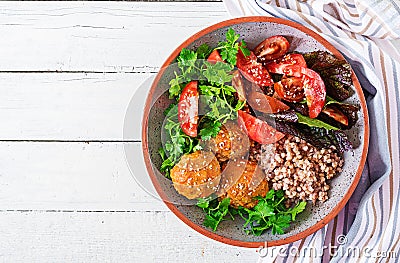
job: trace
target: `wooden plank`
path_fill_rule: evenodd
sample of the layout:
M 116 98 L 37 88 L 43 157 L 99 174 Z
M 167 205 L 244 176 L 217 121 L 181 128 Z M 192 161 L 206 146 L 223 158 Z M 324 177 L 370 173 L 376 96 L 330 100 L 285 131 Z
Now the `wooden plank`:
M 110 72 L 155 72 L 166 58 L 177 46 L 194 33 L 212 24 L 229 18 L 222 2 L 208 2 L 204 3 L 188 2 L 166 2 L 162 3 L 148 2 L 79 2 L 65 2 L 61 5 L 57 2 L 7 2 L 0 3 L 0 34 L 2 38 L 0 53 L 0 71 L 87 71 Z
M 152 213 L 141 212 L 133 213 L 76 213 L 4 212 L 0 215 L 0 261 L 5 262 L 169 262 L 173 263 L 188 262 L 256 262 L 258 255 L 255 249 L 248 249 L 229 246 L 217 242 L 202 236 L 179 221 L 175 216 L 168 212 Z
M 1 73 L 0 78 L 0 121 L 1 125 L 0 134 L 0 140 L 139 140 L 141 136 L 140 124 L 142 116 L 143 106 L 151 80 L 145 81 L 150 78 L 152 74 L 125 74 L 121 73 L 107 74 L 88 74 L 82 73 L 70 74 L 61 74 L 44 73 L 40 74 L 26 73 Z M 129 113 L 136 121 L 139 126 L 123 139 L 124 119 L 129 103 L 136 105 L 135 111 Z
M 143 181 L 147 176 L 142 157 L 140 143 L 129 143 L 130 150 L 128 158 L 133 160 L 135 167 L 129 167 L 125 159 L 124 143 L 70 143 L 16 142 L 0 142 L 0 211 L 10 210 L 75 211 L 168 211 L 167 207 L 149 187 L 140 186 L 149 181 Z M 137 184 L 138 178 L 141 185 Z M 134 176 L 129 170 L 133 170 Z

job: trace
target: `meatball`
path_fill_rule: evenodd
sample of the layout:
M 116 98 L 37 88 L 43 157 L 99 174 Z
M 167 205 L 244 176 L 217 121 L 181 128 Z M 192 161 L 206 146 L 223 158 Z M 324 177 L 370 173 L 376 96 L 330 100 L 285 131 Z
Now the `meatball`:
M 210 139 L 207 144 L 207 148 L 211 149 L 215 154 L 219 162 L 223 162 L 230 159 L 239 158 L 244 156 L 248 154 L 250 144 L 248 137 L 239 127 L 236 123 L 232 121 L 227 121 L 222 127 L 220 131 L 215 138 Z
M 269 189 L 265 174 L 256 162 L 246 162 L 246 160 L 240 160 L 229 162 L 223 172 L 219 188 L 219 194 L 221 198 L 230 197 L 230 206 L 237 208 L 240 206 L 247 208 L 253 208 L 259 201 L 254 197 L 260 196 L 265 197 Z
M 170 175 L 174 186 L 177 192 L 189 199 L 193 199 L 203 197 L 207 197 L 216 191 L 221 177 L 221 172 L 219 163 L 212 152 L 202 151 L 196 151 L 195 153 L 183 155 L 181 159 L 171 170 Z

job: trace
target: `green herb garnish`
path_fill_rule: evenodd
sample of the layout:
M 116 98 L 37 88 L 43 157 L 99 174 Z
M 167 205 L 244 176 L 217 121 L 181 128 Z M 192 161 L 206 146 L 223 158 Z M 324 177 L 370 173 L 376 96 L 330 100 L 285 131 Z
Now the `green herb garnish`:
M 237 55 L 239 48 L 245 56 L 246 56 L 250 55 L 250 51 L 246 48 L 246 44 L 243 40 L 240 42 L 238 42 L 240 35 L 235 33 L 235 31 L 231 28 L 229 28 L 226 34 L 226 41 L 222 42 L 219 43 L 217 48 L 218 50 L 219 48 L 222 59 L 226 61 L 230 64 L 234 66 L 236 65 L 237 59 Z
M 229 209 L 230 199 L 228 198 L 223 199 L 220 203 L 213 195 L 207 198 L 202 198 L 198 199 L 198 201 L 197 206 L 203 209 L 203 210 L 206 214 L 204 222 L 204 226 L 209 227 L 214 230 L 215 232 L 220 222 L 224 220 L 230 219 L 225 217 L 229 214 Z M 233 218 L 232 216 L 231 214 L 231 218 Z
M 272 234 L 283 234 L 285 230 L 290 226 L 290 223 L 296 220 L 296 216 L 304 210 L 307 204 L 305 201 L 301 201 L 291 208 L 286 208 L 284 203 L 285 199 L 284 194 L 282 190 L 276 191 L 272 189 L 267 194 L 265 197 L 258 197 L 258 203 L 254 208 L 250 209 L 241 207 L 236 209 L 229 206 L 230 200 L 228 197 L 219 202 L 212 196 L 208 198 L 202 198 L 198 199 L 197 206 L 201 208 L 205 211 L 206 215 L 204 222 L 204 226 L 209 227 L 215 231 L 221 221 L 225 220 L 234 219 L 233 215 L 238 214 L 244 219 L 243 229 L 246 233 L 258 236 L 265 232 L 267 229 L 271 229 Z
M 198 140 L 187 135 L 183 132 L 180 126 L 178 119 L 178 108 L 177 104 L 171 104 L 164 113 L 166 115 L 166 119 L 164 127 L 166 140 L 165 141 L 164 147 L 159 149 L 159 153 L 163 161 L 160 170 L 166 173 L 166 177 L 169 178 L 169 173 L 172 168 L 180 159 L 182 155 L 186 153 L 190 153 L 201 148 L 198 144 Z

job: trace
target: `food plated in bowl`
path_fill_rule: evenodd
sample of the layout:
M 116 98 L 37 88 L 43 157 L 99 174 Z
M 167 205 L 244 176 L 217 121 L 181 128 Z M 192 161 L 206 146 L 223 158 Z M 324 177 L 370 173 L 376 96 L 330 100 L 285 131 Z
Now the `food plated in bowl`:
M 229 244 L 250 247 L 279 245 L 295 241 L 316 231 L 330 221 L 346 203 L 357 185 L 365 160 L 368 141 L 368 118 L 361 88 L 349 65 L 338 51 L 325 40 L 310 30 L 292 22 L 280 19 L 261 17 L 249 17 L 226 21 L 210 27 L 196 34 L 177 48 L 167 60 L 152 85 L 146 104 L 143 121 L 143 147 L 146 165 L 156 190 L 172 211 L 187 224 L 202 234 Z

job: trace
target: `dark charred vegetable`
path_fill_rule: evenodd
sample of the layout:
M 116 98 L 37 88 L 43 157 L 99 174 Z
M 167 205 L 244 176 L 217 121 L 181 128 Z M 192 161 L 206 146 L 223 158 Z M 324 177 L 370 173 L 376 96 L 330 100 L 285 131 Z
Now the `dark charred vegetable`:
M 348 120 L 348 125 L 347 129 L 349 129 L 353 127 L 356 123 L 358 119 L 358 112 L 360 109 L 360 107 L 355 105 L 347 104 L 345 104 L 341 103 L 343 104 L 338 104 L 337 107 L 347 116 Z
M 335 147 L 341 152 L 347 151 L 352 149 L 353 148 L 351 143 L 343 131 L 339 130 L 335 131 L 333 131 L 334 137 L 335 135 L 336 142 Z
M 302 115 L 307 116 L 309 115 L 308 110 L 308 106 L 304 103 L 287 103 L 289 106 L 297 112 L 301 113 Z
M 328 148 L 334 145 L 338 151 L 342 153 L 345 151 L 352 149 L 352 145 L 343 131 L 339 130 L 329 130 L 322 128 L 310 127 L 306 125 L 297 123 L 293 123 L 284 121 L 276 121 L 275 126 L 276 130 L 281 131 L 279 132 L 290 134 L 298 137 L 306 141 L 316 147 L 320 149 L 324 148 Z
M 334 105 L 337 108 L 347 117 L 348 121 L 348 125 L 344 125 L 332 118 L 327 115 L 323 112 L 318 116 L 318 119 L 326 123 L 336 127 L 342 130 L 346 130 L 350 129 L 357 123 L 358 117 L 359 106 L 343 103 L 335 101 L 331 98 L 328 97 L 328 102 L 327 100 L 326 106 Z M 304 103 L 293 103 L 285 102 L 290 108 L 303 115 L 308 117 L 308 106 Z
M 298 117 L 293 109 L 292 109 L 285 111 L 272 114 L 263 114 L 259 116 L 258 117 L 262 120 L 266 121 L 269 125 L 274 126 L 276 121 L 282 121 L 294 123 L 298 122 Z
M 326 114 L 328 116 L 336 121 L 341 125 L 345 126 L 346 128 L 348 125 L 348 119 L 346 115 L 337 107 L 333 105 L 326 105 L 322 111 L 322 113 Z
M 348 120 L 348 124 L 346 125 L 343 124 L 334 119 L 335 118 L 330 117 L 323 113 L 319 116 L 319 120 L 320 119 L 327 123 L 339 128 L 339 129 L 344 130 L 350 129 L 357 123 L 358 117 L 358 112 L 360 109 L 360 107 L 355 105 L 339 102 L 329 97 L 327 97 L 327 102 L 325 107 L 334 107 L 344 114 Z
M 275 91 L 274 92 L 274 87 L 272 86 L 263 86 L 259 88 L 261 89 L 259 90 L 263 91 L 261 92 L 268 96 L 273 96 L 273 95 Z

